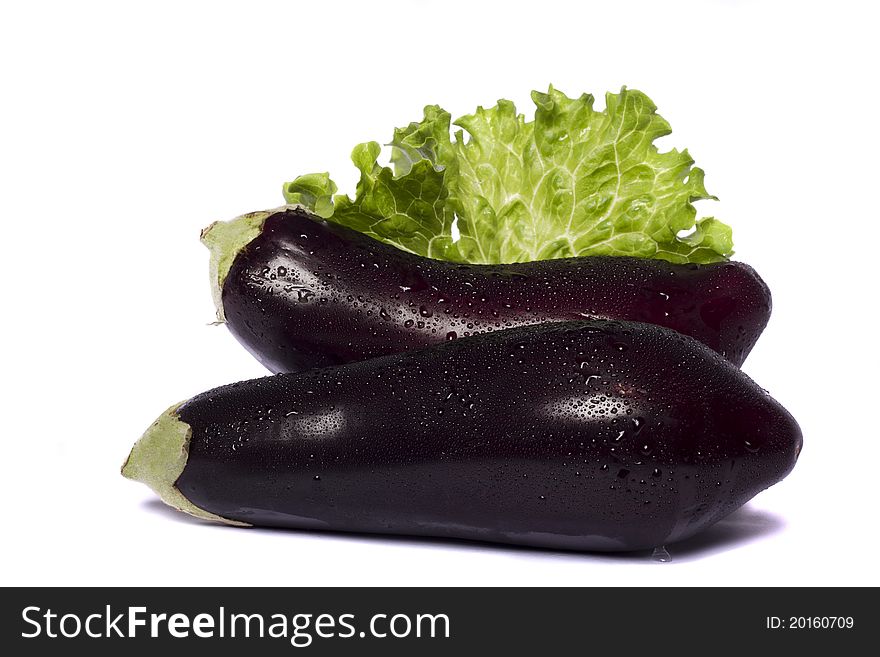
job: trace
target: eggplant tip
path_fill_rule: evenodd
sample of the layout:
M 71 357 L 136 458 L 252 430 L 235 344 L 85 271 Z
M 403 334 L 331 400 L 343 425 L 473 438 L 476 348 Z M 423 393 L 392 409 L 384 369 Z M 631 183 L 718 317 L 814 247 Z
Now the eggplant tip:
M 218 322 L 223 323 L 225 319 L 222 304 L 222 291 L 225 280 L 238 254 L 261 233 L 266 218 L 275 213 L 275 209 L 248 213 L 228 221 L 215 221 L 201 231 L 200 238 L 202 242 L 210 251 L 210 271 L 212 295 L 216 309 Z
M 192 433 L 191 427 L 177 416 L 177 411 L 181 404 L 174 404 L 157 418 L 134 445 L 121 470 L 121 474 L 126 478 L 144 483 L 160 496 L 163 502 L 181 511 L 200 518 L 235 525 L 246 526 L 246 524 L 234 521 L 218 516 L 196 506 L 185 497 L 176 486 L 176 482 L 186 465 L 189 454 L 189 445 Z

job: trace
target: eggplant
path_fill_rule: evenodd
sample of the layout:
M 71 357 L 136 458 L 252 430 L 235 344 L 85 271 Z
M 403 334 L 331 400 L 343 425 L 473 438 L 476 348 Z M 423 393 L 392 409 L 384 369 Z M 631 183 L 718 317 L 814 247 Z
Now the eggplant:
M 235 524 L 469 539 L 547 548 L 606 551 L 639 550 L 682 540 L 715 523 L 791 471 L 803 444 L 800 429 L 790 414 L 738 368 L 698 341 L 663 327 L 633 322 L 586 321 L 550 323 L 481 334 L 424 349 L 298 374 L 281 374 L 221 387 L 199 395 L 166 411 L 135 445 L 123 469 L 124 476 L 149 483 L 167 503 L 198 516 Z
M 631 320 L 661 325 L 694 337 L 740 366 L 770 319 L 771 299 L 767 286 L 750 266 L 737 262 L 680 265 L 661 260 L 612 256 L 591 256 L 502 265 L 473 265 L 423 258 L 375 240 L 357 231 L 323 220 L 297 207 L 246 215 L 230 222 L 217 222 L 203 231 L 203 241 L 212 249 L 212 283 L 219 316 L 236 338 L 272 372 L 293 372 L 356 361 L 419 348 L 468 335 L 536 323 L 597 318 Z
M 236 338 L 272 372 L 293 372 L 356 361 L 428 346 L 471 334 L 544 322 L 596 318 L 633 320 L 661 325 L 694 337 L 740 366 L 768 322 L 771 309 L 770 290 L 750 266 L 737 262 L 680 265 L 661 260 L 612 256 L 593 256 L 501 265 L 471 265 L 423 258 L 375 240 L 357 231 L 323 220 L 298 207 L 254 214 L 235 221 L 215 223 L 203 232 L 203 239 L 214 252 L 212 276 L 219 316 Z

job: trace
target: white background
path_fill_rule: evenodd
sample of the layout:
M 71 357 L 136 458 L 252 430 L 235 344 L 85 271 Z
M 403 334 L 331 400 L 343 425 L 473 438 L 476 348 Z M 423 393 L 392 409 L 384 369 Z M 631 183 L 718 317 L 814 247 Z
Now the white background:
M 353 584 L 736 585 L 877 584 L 879 425 L 876 308 L 878 297 L 878 101 L 876 25 L 867 2 L 648 2 L 642 3 L 512 2 L 97 2 L 5 3 L 0 11 L 0 274 L 3 533 L 0 584 L 216 584 L 303 585 Z M 265 374 L 223 328 L 207 326 L 213 315 L 199 230 L 212 221 L 281 204 L 281 183 L 303 172 L 330 170 L 346 192 L 356 179 L 347 155 L 357 141 L 389 140 L 392 127 L 420 118 L 423 104 L 439 103 L 457 116 L 506 96 L 531 116 L 530 90 L 552 84 L 568 93 L 617 91 L 623 84 L 648 92 L 675 130 L 663 145 L 689 148 L 720 201 L 699 207 L 733 225 L 738 258 L 755 266 L 774 291 L 774 317 L 744 368 L 798 417 L 806 440 L 800 462 L 789 478 L 701 537 L 671 548 L 672 562 L 658 565 L 646 557 L 567 554 L 476 545 L 227 528 L 199 522 L 162 508 L 148 489 L 119 477 L 119 466 L 141 431 L 169 404 L 223 383 Z

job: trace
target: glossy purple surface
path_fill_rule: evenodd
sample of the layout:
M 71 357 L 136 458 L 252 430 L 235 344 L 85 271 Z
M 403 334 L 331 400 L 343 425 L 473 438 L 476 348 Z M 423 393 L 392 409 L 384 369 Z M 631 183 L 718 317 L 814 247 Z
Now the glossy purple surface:
M 770 291 L 753 269 L 743 263 L 731 262 L 708 265 L 676 265 L 661 260 L 621 257 L 586 257 L 504 265 L 465 265 L 415 256 L 299 210 L 289 210 L 267 218 L 262 233 L 237 256 L 223 286 L 222 300 L 229 329 L 252 354 L 272 372 L 291 372 L 361 360 L 419 348 L 478 333 L 543 322 L 597 318 L 629 320 L 663 325 L 697 339 L 740 366 L 769 320 L 771 308 Z
M 199 507 L 225 517 L 257 525 L 460 538 L 577 550 L 630 550 L 653 547 L 686 538 L 724 517 L 792 470 L 801 447 L 801 430 L 785 409 L 731 363 L 697 341 L 670 330 L 648 324 L 598 321 L 545 324 L 478 335 L 426 349 L 298 374 L 283 374 L 226 386 L 195 397 L 180 408 L 179 417 L 193 428 L 188 461 L 176 487 Z

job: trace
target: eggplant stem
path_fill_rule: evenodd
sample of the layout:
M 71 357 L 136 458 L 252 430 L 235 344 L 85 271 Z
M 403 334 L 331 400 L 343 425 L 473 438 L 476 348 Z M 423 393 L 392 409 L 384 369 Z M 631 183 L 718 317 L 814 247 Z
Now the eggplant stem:
M 159 416 L 134 445 L 121 470 L 122 475 L 127 478 L 144 483 L 157 493 L 163 502 L 179 510 L 199 518 L 239 526 L 249 526 L 247 524 L 221 517 L 198 507 L 185 497 L 177 487 L 176 482 L 187 464 L 192 428 L 178 417 L 177 412 L 182 403 L 172 406 Z

